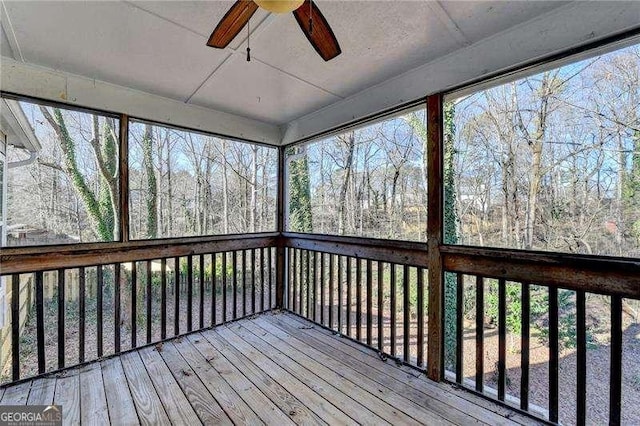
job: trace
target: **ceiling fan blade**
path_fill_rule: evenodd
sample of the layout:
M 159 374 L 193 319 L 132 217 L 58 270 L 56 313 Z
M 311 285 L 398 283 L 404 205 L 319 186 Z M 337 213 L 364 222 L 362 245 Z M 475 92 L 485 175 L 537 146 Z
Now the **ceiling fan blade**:
M 341 54 L 341 50 L 337 40 L 334 34 L 326 20 L 314 2 L 306 0 L 298 9 L 296 9 L 293 13 L 300 27 L 307 38 L 320 56 L 326 61 L 330 60 Z M 312 21 L 311 30 L 310 29 L 310 20 Z
M 208 46 L 216 48 L 225 48 L 243 28 L 258 8 L 258 5 L 251 0 L 237 0 L 234 4 L 220 21 L 211 35 L 207 43 Z

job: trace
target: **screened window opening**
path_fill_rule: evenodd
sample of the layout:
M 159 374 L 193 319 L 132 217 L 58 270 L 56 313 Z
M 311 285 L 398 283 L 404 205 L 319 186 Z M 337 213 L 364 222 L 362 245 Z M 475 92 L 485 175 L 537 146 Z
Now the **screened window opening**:
M 146 239 L 248 233 L 275 231 L 275 222 L 277 191 L 277 153 L 276 149 L 138 121 L 131 121 L 129 128 L 129 201 L 130 235 L 132 239 Z
M 426 136 L 425 109 L 406 113 L 368 126 L 288 149 L 286 164 L 288 210 L 287 231 L 419 241 L 426 240 L 427 197 L 425 152 Z
M 526 77 L 449 101 L 445 107 L 445 223 L 446 243 L 600 255 L 640 257 L 640 44 L 628 47 Z
M 17 246 L 116 241 L 120 231 L 118 193 L 119 189 L 118 163 L 119 137 L 119 120 L 115 117 L 3 98 L 1 102 L 1 120 L 6 156 L 3 166 L 2 221 L 2 246 Z

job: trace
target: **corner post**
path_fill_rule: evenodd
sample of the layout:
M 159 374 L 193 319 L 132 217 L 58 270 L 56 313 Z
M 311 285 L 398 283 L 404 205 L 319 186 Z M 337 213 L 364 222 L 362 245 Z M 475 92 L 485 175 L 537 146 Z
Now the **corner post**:
M 444 374 L 444 329 L 443 325 L 444 289 L 444 278 L 440 248 L 443 241 L 443 204 L 444 200 L 443 187 L 443 159 L 444 155 L 443 136 L 443 103 L 442 94 L 435 94 L 427 97 L 427 142 L 428 212 L 427 229 L 429 290 L 428 295 L 428 343 L 427 374 L 430 379 L 436 381 L 442 381 Z
M 277 228 L 278 236 L 277 240 L 276 257 L 276 308 L 280 309 L 284 308 L 285 269 L 285 251 L 283 234 L 284 230 L 284 205 L 285 199 L 284 195 L 285 191 L 285 147 L 281 145 L 278 149 L 278 173 L 277 196 Z

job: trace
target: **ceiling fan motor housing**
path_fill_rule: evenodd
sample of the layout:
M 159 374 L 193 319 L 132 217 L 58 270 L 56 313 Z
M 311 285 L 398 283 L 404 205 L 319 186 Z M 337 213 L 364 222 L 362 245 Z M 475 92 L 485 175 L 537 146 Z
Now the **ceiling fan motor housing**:
M 260 7 L 270 12 L 277 13 L 289 13 L 295 10 L 303 4 L 305 0 L 254 0 Z

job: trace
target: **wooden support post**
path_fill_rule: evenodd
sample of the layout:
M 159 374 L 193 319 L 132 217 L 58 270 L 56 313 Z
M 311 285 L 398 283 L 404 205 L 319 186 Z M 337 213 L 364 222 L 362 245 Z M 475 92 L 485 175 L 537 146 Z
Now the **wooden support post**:
M 285 170 L 285 147 L 278 147 L 278 174 L 277 197 L 277 231 L 279 235 L 276 252 L 276 293 L 275 308 L 279 309 L 284 308 L 285 280 L 286 280 L 285 271 L 285 250 L 282 235 L 284 231 L 284 204 L 285 180 L 284 176 Z
M 437 381 L 442 380 L 444 375 L 443 362 L 444 358 L 444 329 L 443 325 L 444 291 L 444 278 L 440 248 L 443 241 L 443 160 L 444 151 L 443 140 L 443 101 L 441 93 L 427 97 L 427 148 L 426 152 L 428 169 L 428 217 L 427 230 L 429 290 L 428 295 L 428 343 L 427 374 L 430 379 Z

